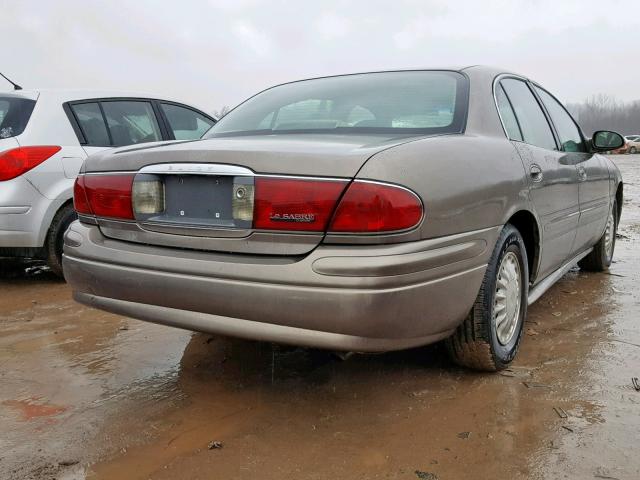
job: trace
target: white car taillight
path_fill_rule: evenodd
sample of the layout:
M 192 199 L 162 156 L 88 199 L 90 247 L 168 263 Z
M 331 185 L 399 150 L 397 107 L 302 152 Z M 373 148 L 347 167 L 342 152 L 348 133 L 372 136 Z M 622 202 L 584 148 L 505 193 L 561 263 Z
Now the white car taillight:
M 0 153 L 0 181 L 4 181 L 13 179 L 25 173 L 34 168 L 57 153 L 61 150 L 61 146 L 24 146 Z

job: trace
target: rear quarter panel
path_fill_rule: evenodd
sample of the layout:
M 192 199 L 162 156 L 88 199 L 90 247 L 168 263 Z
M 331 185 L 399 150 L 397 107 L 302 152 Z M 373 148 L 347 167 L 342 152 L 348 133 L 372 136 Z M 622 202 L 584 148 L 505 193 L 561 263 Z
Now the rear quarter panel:
M 531 211 L 528 194 L 528 185 L 523 164 L 513 145 L 507 139 L 469 135 L 453 135 L 418 140 L 382 152 L 372 157 L 359 172 L 358 178 L 386 181 L 406 186 L 418 194 L 424 200 L 425 216 L 419 230 L 419 237 L 423 239 L 438 237 L 503 225 L 516 212 L 523 209 Z
M 37 232 L 38 246 L 43 245 L 48 229 L 55 214 L 61 206 L 72 199 L 75 176 L 86 156 L 71 126 L 62 106 L 66 99 L 62 93 L 54 92 L 43 92 L 39 96 L 31 118 L 25 130 L 17 139 L 22 146 L 37 145 L 54 145 L 61 146 L 62 150 L 22 176 L 44 197 L 34 208 L 39 212 L 32 226 L 33 231 Z M 77 167 L 75 174 L 69 166 Z M 67 164 L 67 173 L 64 169 Z

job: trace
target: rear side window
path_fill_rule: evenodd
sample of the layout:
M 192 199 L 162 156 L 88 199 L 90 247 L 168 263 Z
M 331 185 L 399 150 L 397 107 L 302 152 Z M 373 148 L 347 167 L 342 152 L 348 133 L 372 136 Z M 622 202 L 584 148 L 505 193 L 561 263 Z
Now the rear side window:
M 496 97 L 497 105 L 507 136 L 512 140 L 523 141 L 523 137 L 514 112 L 512 107 L 501 85 L 498 85 L 496 92 Z
M 577 126 L 571 117 L 560 103 L 547 92 L 539 87 L 535 87 L 537 92 L 543 103 L 555 127 L 561 143 L 561 149 L 566 152 L 586 152 L 586 148 L 579 130 Z
M 163 104 L 161 106 L 170 128 L 176 140 L 193 140 L 201 138 L 203 134 L 211 128 L 215 122 L 211 119 L 191 109 L 173 104 Z
M 107 101 L 101 102 L 111 137 L 113 146 L 123 146 L 163 140 L 152 105 L 148 102 L 138 101 Z
M 550 150 L 556 150 L 556 145 L 555 140 L 550 126 L 538 102 L 530 89 L 526 83 L 520 80 L 510 78 L 500 81 L 503 87 L 507 97 L 515 113 L 522 135 L 524 142 L 533 145 Z
M 8 138 L 20 135 L 25 129 L 30 118 L 36 103 L 34 100 L 18 97 L 6 97 L 0 96 L 0 139 Z
M 78 122 L 86 141 L 87 145 L 92 146 L 110 146 L 111 144 L 104 119 L 100 110 L 98 103 L 84 103 L 72 105 L 71 107 Z

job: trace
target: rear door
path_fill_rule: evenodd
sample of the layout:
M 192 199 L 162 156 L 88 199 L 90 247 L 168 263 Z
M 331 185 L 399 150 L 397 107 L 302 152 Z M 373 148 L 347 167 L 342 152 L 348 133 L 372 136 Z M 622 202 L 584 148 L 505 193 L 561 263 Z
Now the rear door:
M 69 160 L 65 164 L 65 176 L 77 175 L 86 156 L 93 154 L 111 147 L 110 146 L 110 141 L 104 118 L 98 101 L 84 101 L 65 104 L 64 108 L 77 136 L 80 143 L 86 155 Z
M 163 132 L 152 101 L 145 99 L 94 99 L 70 102 L 64 106 L 73 125 L 79 140 L 88 155 L 110 148 L 161 141 L 169 137 Z
M 575 166 L 559 148 L 552 130 L 544 111 L 529 85 L 525 80 L 513 77 L 506 77 L 501 80 L 496 88 L 496 97 L 501 116 L 505 125 L 505 117 L 512 117 L 511 126 L 505 126 L 505 130 L 513 142 L 522 159 L 529 178 L 529 194 L 542 227 L 540 260 L 536 278 L 542 279 L 555 270 L 571 256 L 579 218 L 578 174 Z
M 605 158 L 597 154 L 589 153 L 586 143 L 576 123 L 562 105 L 550 94 L 536 85 L 535 90 L 546 109 L 553 123 L 560 141 L 562 151 L 565 155 L 565 162 L 575 165 L 578 173 L 580 214 L 577 234 L 574 243 L 573 251 L 577 253 L 593 245 L 603 235 L 610 206 L 609 173 Z
M 194 140 L 199 139 L 216 123 L 214 119 L 202 112 L 183 105 L 167 102 L 159 102 L 159 109 L 163 120 L 166 124 L 169 139 L 182 140 Z
M 103 98 L 101 99 L 91 99 L 69 102 L 63 106 L 86 155 L 82 158 L 65 159 L 65 176 L 69 170 L 73 178 L 77 175 L 85 157 L 111 148 L 160 141 L 168 138 L 157 115 L 156 108 L 151 100 L 138 98 Z
M 104 100 L 100 103 L 107 125 L 108 133 L 113 147 L 133 145 L 162 141 L 164 138 L 151 101 L 140 99 L 129 99 L 119 100 Z

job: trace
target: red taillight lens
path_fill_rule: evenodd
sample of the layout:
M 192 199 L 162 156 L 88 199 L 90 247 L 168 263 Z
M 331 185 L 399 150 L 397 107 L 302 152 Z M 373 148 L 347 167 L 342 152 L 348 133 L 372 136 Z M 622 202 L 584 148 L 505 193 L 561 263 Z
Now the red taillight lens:
M 83 180 L 76 183 L 78 189 L 76 194 L 78 199 L 76 207 L 85 208 L 85 212 L 80 213 L 91 213 L 97 216 L 133 220 L 134 216 L 132 206 L 132 188 L 134 175 L 86 175 L 82 176 Z M 80 192 L 83 189 L 86 196 L 86 205 L 82 203 Z
M 10 180 L 19 176 L 34 168 L 61 150 L 61 146 L 29 146 L 16 148 L 0 153 L 0 181 Z
M 82 214 L 92 215 L 93 214 L 87 199 L 85 188 L 85 179 L 84 175 L 81 175 L 76 178 L 74 185 L 74 198 L 73 196 L 74 207 L 77 213 Z
M 301 231 L 313 231 L 324 232 L 338 199 L 346 185 L 346 181 L 336 181 L 272 178 L 265 177 L 255 179 L 254 222 L 254 228 L 259 229 Z
M 409 190 L 392 185 L 361 181 L 354 181 L 349 187 L 340 202 L 329 228 L 330 232 L 372 233 L 405 230 L 416 226 L 421 220 L 423 213 L 422 203 L 418 196 Z

